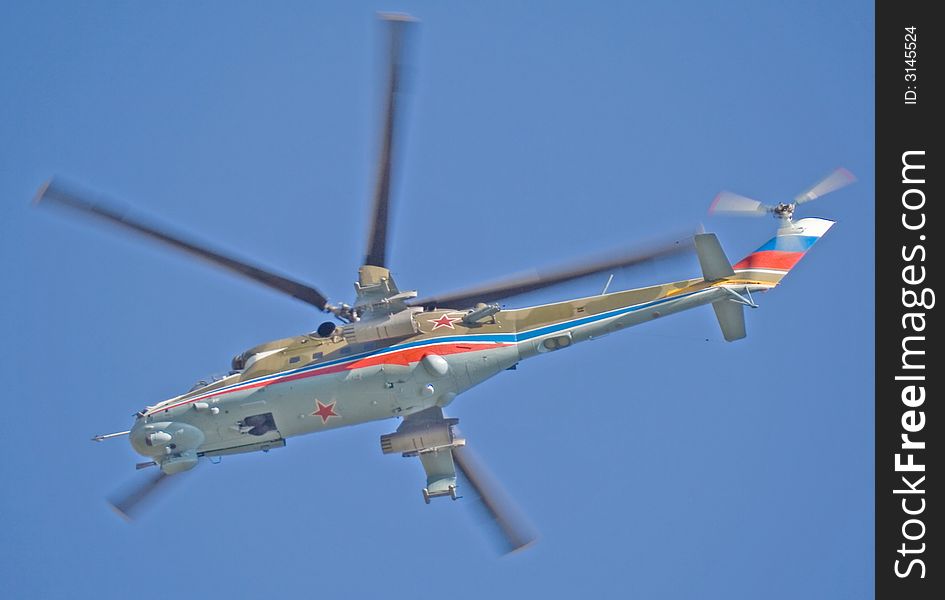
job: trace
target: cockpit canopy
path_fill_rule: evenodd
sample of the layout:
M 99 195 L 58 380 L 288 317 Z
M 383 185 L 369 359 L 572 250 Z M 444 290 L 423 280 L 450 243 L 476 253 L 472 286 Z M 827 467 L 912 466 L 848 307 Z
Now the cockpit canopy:
M 285 339 L 276 340 L 255 346 L 233 357 L 231 361 L 231 372 L 241 372 L 250 368 L 256 361 L 286 349 L 297 343 L 297 338 L 283 338 Z M 304 340 L 307 342 L 312 340 Z
M 231 371 L 240 371 L 244 370 L 247 362 L 250 356 L 252 356 L 252 351 L 248 350 L 233 357 L 231 364 Z

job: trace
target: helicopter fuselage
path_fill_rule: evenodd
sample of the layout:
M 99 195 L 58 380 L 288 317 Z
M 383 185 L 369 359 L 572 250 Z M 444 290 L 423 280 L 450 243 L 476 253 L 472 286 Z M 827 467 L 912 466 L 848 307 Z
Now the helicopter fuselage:
M 436 406 L 446 406 L 461 393 L 528 358 L 550 352 L 687 309 L 712 303 L 729 295 L 726 286 L 750 293 L 772 288 L 777 282 L 758 272 L 713 282 L 695 279 L 519 309 L 502 310 L 478 322 L 463 321 L 470 311 L 408 309 L 419 332 L 393 341 L 353 344 L 336 334 L 322 338 L 313 334 L 278 340 L 257 347 L 238 357 L 243 367 L 220 380 L 141 411 L 129 434 L 134 450 L 153 459 L 167 474 L 195 467 L 198 458 L 268 449 L 284 445 L 289 437 L 415 413 Z

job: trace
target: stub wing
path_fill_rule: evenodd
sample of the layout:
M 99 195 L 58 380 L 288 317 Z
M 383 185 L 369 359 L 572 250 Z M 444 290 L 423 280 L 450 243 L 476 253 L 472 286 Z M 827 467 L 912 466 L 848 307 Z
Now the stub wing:
M 443 449 L 422 453 L 418 456 L 426 474 L 426 486 L 423 491 L 425 500 L 429 503 L 431 497 L 447 495 L 456 498 L 456 471 L 451 446 Z
M 433 407 L 405 417 L 395 433 L 382 436 L 381 441 L 382 450 L 386 453 L 400 452 L 405 457 L 418 456 L 424 469 L 427 484 L 423 491 L 424 500 L 428 503 L 435 497 L 448 496 L 455 500 L 460 497 L 457 492 L 457 473 L 462 475 L 466 491 L 471 493 L 494 530 L 499 549 L 503 552 L 511 552 L 529 545 L 535 538 L 533 531 L 501 488 L 482 465 L 465 446 L 465 440 L 454 434 L 453 428 L 459 420 L 444 417 L 440 407 Z
M 404 457 L 418 456 L 426 474 L 426 486 L 423 491 L 424 500 L 429 504 L 431 498 L 448 495 L 456 499 L 456 470 L 452 453 L 454 447 L 462 445 L 464 441 L 454 435 L 453 427 L 459 420 L 444 418 L 441 407 L 435 406 L 405 417 L 395 433 L 382 436 L 381 445 L 384 453 L 401 453 Z

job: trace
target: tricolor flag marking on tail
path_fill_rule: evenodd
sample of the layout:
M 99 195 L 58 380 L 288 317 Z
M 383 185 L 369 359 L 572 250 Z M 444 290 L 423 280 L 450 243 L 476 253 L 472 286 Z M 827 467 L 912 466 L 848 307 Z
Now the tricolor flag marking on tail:
M 733 266 L 734 270 L 741 273 L 749 271 L 781 272 L 785 274 L 796 265 L 813 244 L 828 231 L 834 222 L 829 220 L 817 218 L 809 218 L 800 220 L 788 227 L 781 229 L 775 237 Z

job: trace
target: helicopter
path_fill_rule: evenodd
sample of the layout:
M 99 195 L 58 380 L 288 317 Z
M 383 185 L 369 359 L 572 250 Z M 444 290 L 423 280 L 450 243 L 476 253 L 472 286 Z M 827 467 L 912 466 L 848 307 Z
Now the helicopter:
M 408 15 L 382 14 L 388 37 L 381 142 L 366 245 L 352 303 L 334 302 L 312 285 L 252 264 L 114 207 L 108 200 L 52 178 L 41 186 L 33 201 L 38 204 L 65 207 L 157 242 L 301 301 L 333 317 L 313 331 L 260 344 L 233 356 L 228 374 L 214 381 L 202 381 L 184 393 L 138 410 L 130 430 L 94 436 L 95 442 L 127 436 L 132 448 L 146 459 L 135 466 L 155 473 L 144 485 L 113 501 L 114 508 L 126 517 L 135 515 L 146 498 L 167 480 L 198 465 L 202 460 L 283 447 L 291 437 L 399 417 L 397 429 L 380 437 L 381 452 L 419 459 L 426 477 L 421 493 L 426 504 L 437 498 L 460 499 L 459 475 L 463 475 L 501 531 L 506 550 L 518 550 L 535 539 L 470 452 L 457 426 L 459 420 L 444 413 L 457 396 L 529 358 L 565 349 L 575 344 L 696 307 L 712 305 L 726 342 L 746 337 L 744 308 L 757 308 L 754 295 L 774 288 L 834 222 L 814 217 L 793 221 L 794 208 L 854 181 L 851 174 L 841 168 L 790 202 L 771 206 L 725 191 L 716 198 L 710 213 L 773 214 L 780 221 L 775 237 L 734 265 L 726 256 L 715 234 L 703 233 L 653 246 L 425 297 L 413 290 L 400 290 L 388 266 L 388 233 L 406 38 L 417 21 Z M 608 294 L 609 282 L 601 294 L 524 308 L 506 308 L 499 301 L 591 275 L 612 272 L 695 250 L 702 276 Z

